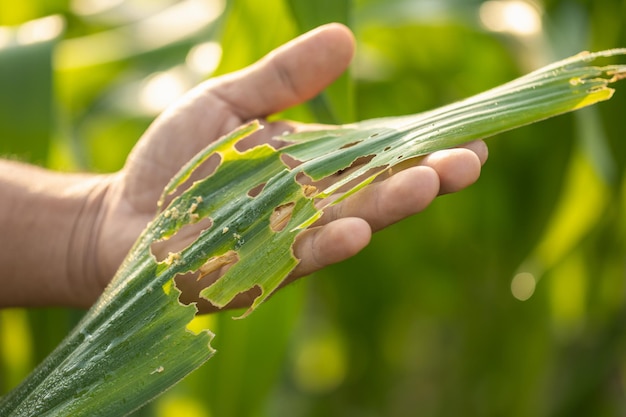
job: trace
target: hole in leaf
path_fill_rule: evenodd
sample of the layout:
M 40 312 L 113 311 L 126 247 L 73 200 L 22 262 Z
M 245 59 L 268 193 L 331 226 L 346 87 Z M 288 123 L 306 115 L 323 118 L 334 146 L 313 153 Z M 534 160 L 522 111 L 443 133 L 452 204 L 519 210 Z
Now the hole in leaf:
M 213 174 L 217 169 L 220 165 L 222 161 L 222 156 L 218 153 L 213 153 L 204 161 L 200 164 L 194 172 L 191 179 L 194 180 L 207 177 Z
M 344 145 L 339 148 L 342 149 L 346 149 L 354 146 L 357 145 L 363 141 L 356 141 Z
M 189 177 L 187 178 L 182 177 L 182 182 L 173 189 L 169 191 L 169 193 L 166 197 L 163 202 L 160 202 L 160 207 L 167 207 L 175 197 L 180 195 L 196 181 L 213 175 L 222 162 L 222 156 L 218 153 L 212 153 L 209 157 L 190 172 L 188 173 Z
M 150 250 L 151 252 L 158 262 L 169 261 L 174 261 L 177 254 L 184 249 L 191 243 L 196 240 L 203 231 L 209 229 L 213 224 L 212 218 L 206 217 L 195 223 L 187 224 L 182 227 L 173 236 L 152 243 Z
M 295 204 L 296 203 L 290 202 L 276 207 L 270 217 L 270 228 L 275 232 L 279 232 L 283 230 L 288 223 L 291 218 Z
M 362 174 L 350 180 L 341 186 L 337 191 L 339 193 L 347 192 L 371 177 L 376 176 L 385 171 L 388 167 L 388 165 L 381 166 L 375 167 L 370 168 Z
M 271 127 L 265 126 L 263 129 L 241 139 L 235 143 L 235 149 L 240 152 L 244 152 L 253 148 L 260 145 L 265 145 L 269 146 L 275 150 L 281 149 L 290 143 L 281 139 L 280 136 L 272 135 L 268 139 L 268 134 L 267 129 L 271 129 Z
M 295 178 L 296 182 L 302 185 L 310 184 L 314 184 L 312 178 L 308 176 L 305 172 L 302 171 L 297 173 Z
M 310 198 L 317 194 L 319 190 L 327 187 L 323 183 L 323 181 L 315 181 L 304 172 L 299 172 L 295 178 L 296 182 L 302 186 L 302 191 L 306 198 Z
M 292 169 L 302 164 L 302 161 L 299 160 L 287 154 L 284 153 L 280 155 L 281 160 L 288 168 Z
M 360 168 L 361 166 L 366 164 L 370 162 L 375 156 L 376 155 L 368 155 L 366 156 L 358 157 L 350 166 L 344 169 L 337 171 L 336 175 L 340 176 L 346 174 L 348 174 Z
M 214 283 L 239 261 L 239 256 L 236 251 L 231 250 L 221 255 L 213 257 L 207 260 L 196 272 L 178 275 L 174 278 L 176 286 L 180 291 L 179 302 L 185 305 L 195 303 L 200 312 L 208 312 L 215 311 L 217 308 L 207 300 L 200 296 L 200 292 Z M 233 301 L 233 307 L 246 305 L 245 299 L 249 300 L 259 296 L 261 292 L 259 288 L 258 294 L 253 294 L 254 290 L 251 290 L 237 297 Z
M 262 134 L 261 136 L 258 131 L 237 141 L 234 146 L 238 152 L 244 152 L 257 146 L 261 144 L 262 138 Z
M 264 188 L 266 184 L 265 182 L 254 187 L 247 192 L 248 196 L 253 197 L 253 198 L 258 196 L 262 191 Z

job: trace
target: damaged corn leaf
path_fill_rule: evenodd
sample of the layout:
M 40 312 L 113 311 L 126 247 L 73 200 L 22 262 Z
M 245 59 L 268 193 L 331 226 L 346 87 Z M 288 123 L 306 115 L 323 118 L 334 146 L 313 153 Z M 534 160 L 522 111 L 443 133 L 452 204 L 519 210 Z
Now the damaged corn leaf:
M 195 333 L 187 328 L 196 313 L 196 306 L 181 304 L 174 279 L 179 275 L 195 273 L 201 282 L 212 276 L 223 274 L 200 291 L 200 296 L 223 308 L 238 294 L 254 288 L 260 293 L 246 314 L 254 309 L 278 287 L 299 262 L 291 253 L 295 237 L 320 217 L 327 197 L 341 195 L 327 204 L 334 204 L 369 183 L 378 175 L 405 160 L 455 146 L 609 99 L 614 92 L 607 85 L 626 76 L 626 65 L 590 66 L 595 59 L 626 54 L 626 48 L 591 54 L 585 53 L 554 64 L 499 87 L 463 101 L 418 115 L 372 120 L 323 130 L 290 134 L 279 138 L 289 144 L 279 151 L 265 144 L 240 152 L 234 145 L 261 127 L 258 122 L 251 122 L 213 144 L 187 164 L 166 188 L 161 202 L 172 199 L 158 214 L 139 238 L 108 288 L 76 328 L 61 344 L 23 383 L 0 402 L 0 416 L 99 416 L 124 415 L 139 407 L 178 381 L 213 355 L 210 330 Z M 158 259 L 152 252 L 153 244 L 174 238 L 183 228 L 202 223 L 206 226 L 188 246 Z M 204 161 L 217 155 L 220 164 L 211 175 L 194 183 L 171 199 Z

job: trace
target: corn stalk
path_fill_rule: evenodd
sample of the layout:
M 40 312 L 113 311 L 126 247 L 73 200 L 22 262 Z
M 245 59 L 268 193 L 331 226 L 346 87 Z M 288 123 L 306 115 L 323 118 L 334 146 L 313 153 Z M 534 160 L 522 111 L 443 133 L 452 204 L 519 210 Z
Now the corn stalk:
M 162 201 L 176 192 L 201 164 L 216 153 L 220 159 L 219 166 L 211 175 L 190 185 L 161 210 L 141 235 L 105 292 L 72 332 L 24 382 L 0 401 L 0 416 L 100 416 L 125 415 L 151 400 L 209 359 L 215 352 L 209 345 L 213 335 L 208 329 L 196 333 L 188 328 L 196 313 L 196 306 L 181 304 L 174 279 L 181 274 L 196 273 L 200 279 L 217 271 L 227 269 L 219 279 L 201 291 L 199 295 L 219 307 L 225 306 L 238 294 L 255 287 L 261 291 L 246 314 L 252 311 L 278 287 L 299 262 L 291 253 L 295 238 L 321 216 L 325 206 L 319 201 L 342 191 L 342 197 L 327 204 L 334 204 L 363 187 L 383 172 L 406 160 L 496 134 L 609 99 L 614 92 L 608 85 L 626 76 L 626 65 L 592 66 L 592 60 L 626 54 L 626 48 L 593 53 L 583 53 L 543 68 L 506 84 L 465 100 L 421 114 L 372 120 L 315 131 L 284 135 L 280 139 L 290 144 L 278 150 L 266 144 L 241 152 L 234 146 L 262 126 L 255 121 L 241 127 L 208 147 L 187 164 L 165 189 Z M 183 226 L 208 220 L 208 225 L 189 246 L 159 261 L 150 250 L 154 243 L 171 239 Z M 285 158 L 300 161 L 296 166 L 285 164 Z

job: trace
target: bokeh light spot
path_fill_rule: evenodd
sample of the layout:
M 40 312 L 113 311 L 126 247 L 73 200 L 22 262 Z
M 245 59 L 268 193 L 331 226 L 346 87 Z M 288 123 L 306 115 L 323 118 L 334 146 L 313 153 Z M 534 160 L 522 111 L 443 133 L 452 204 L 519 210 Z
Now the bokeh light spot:
M 536 280 L 533 274 L 526 272 L 522 272 L 515 275 L 511 283 L 511 291 L 513 296 L 517 299 L 521 301 L 525 301 L 529 299 L 534 293 L 536 286 Z
M 187 55 L 186 62 L 190 69 L 198 74 L 209 75 L 213 73 L 219 64 L 222 54 L 222 50 L 220 44 L 216 42 L 206 42 L 192 48 Z
M 161 72 L 154 74 L 146 80 L 140 93 L 140 101 L 142 108 L 149 112 L 157 113 L 162 111 L 184 94 L 187 88 L 187 84 L 183 76 L 174 70 L 165 72 Z
M 506 32 L 514 35 L 525 36 L 537 34 L 541 32 L 542 27 L 540 10 L 533 4 L 527 1 L 517 0 L 494 0 L 485 2 L 481 5 L 479 13 L 481 22 L 486 29 L 496 32 Z

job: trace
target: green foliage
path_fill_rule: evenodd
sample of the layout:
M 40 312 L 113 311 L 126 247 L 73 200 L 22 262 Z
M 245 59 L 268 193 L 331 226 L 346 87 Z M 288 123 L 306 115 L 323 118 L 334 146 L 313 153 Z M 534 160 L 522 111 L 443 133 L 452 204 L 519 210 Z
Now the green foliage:
M 54 42 L 50 41 L 31 45 L 7 47 L 0 50 L 0 112 L 0 124 L 3 137 L 12 139 L 0 141 L 0 153 L 43 163 L 46 162 L 53 124 L 52 70 L 51 59 Z M 23 111 L 27 108 L 28 112 Z
M 204 319 L 216 333 L 217 356 L 143 412 L 149 415 L 167 415 L 168 410 L 187 410 L 187 415 L 389 415 L 520 415 L 620 415 L 625 396 L 619 386 L 624 370 L 624 219 L 624 166 L 626 159 L 620 118 L 626 99 L 619 93 L 610 104 L 508 133 L 490 144 L 491 157 L 478 184 L 461 194 L 441 198 L 423 214 L 379 234 L 363 255 L 317 274 L 312 280 L 287 288 L 245 320 L 231 321 L 231 312 Z M 408 10 L 405 2 L 354 2 L 350 21 L 357 33 L 360 54 L 351 75 L 353 117 L 341 116 L 340 121 L 413 113 L 451 102 L 513 78 L 547 55 L 561 57 L 583 49 L 603 49 L 626 44 L 620 13 L 622 2 L 600 1 L 587 5 L 564 0 L 548 2 L 544 33 L 572 33 L 564 28 L 574 15 L 587 25 L 586 37 L 503 37 L 477 28 L 473 13 L 428 12 L 430 2 L 412 2 L 416 9 Z M 151 116 L 117 104 L 124 87 L 150 73 L 154 61 L 138 59 L 86 68 L 81 77 L 55 66 L 57 129 L 49 133 L 48 165 L 67 169 L 79 165 L 114 171 Z M 223 71 L 241 67 L 301 31 L 284 3 L 262 7 L 231 1 L 222 20 L 224 47 Z M 56 323 L 56 334 L 41 333 L 43 316 L 35 316 L 30 327 L 23 314 L 2 311 L 0 375 L 5 392 L 48 352 L 33 349 L 67 333 L 67 324 Z M 7 7 L 30 9 L 2 23 L 13 24 L 63 10 L 64 5 L 42 7 L 35 1 L 2 5 L 2 13 Z M 119 135 L 93 153 L 94 135 L 110 122 L 126 128 L 114 131 Z M 177 65 L 186 52 L 157 51 L 159 70 Z M 525 302 L 512 297 L 511 283 L 530 282 L 535 290 Z M 17 366 L 12 353 L 30 344 L 32 353 Z M 82 23 L 68 27 L 68 33 L 90 32 L 89 20 L 78 16 Z M 313 117 L 305 108 L 287 114 L 304 121 Z M 254 49 L 233 47 L 269 39 Z M 476 10 L 480 4 L 468 2 L 465 10 Z M 238 63 L 224 64 L 236 54 Z M 256 27 L 260 30 L 247 33 L 245 27 Z

